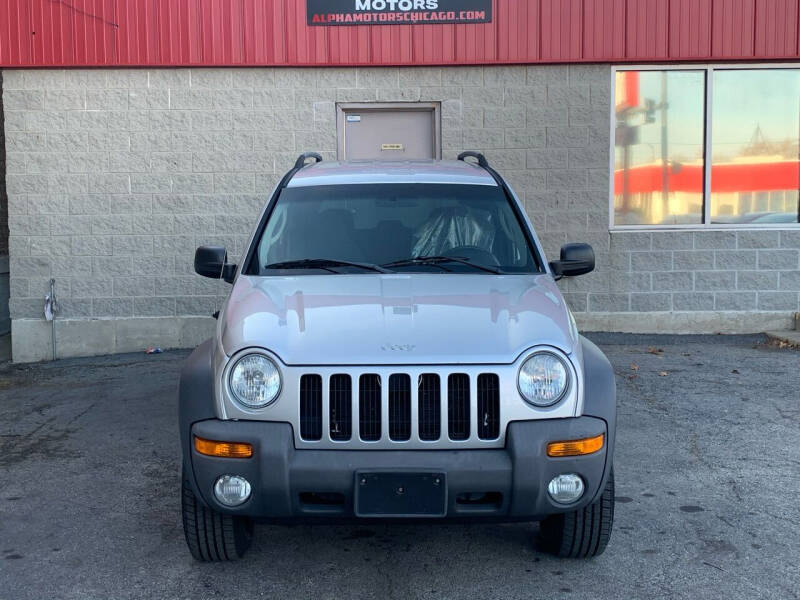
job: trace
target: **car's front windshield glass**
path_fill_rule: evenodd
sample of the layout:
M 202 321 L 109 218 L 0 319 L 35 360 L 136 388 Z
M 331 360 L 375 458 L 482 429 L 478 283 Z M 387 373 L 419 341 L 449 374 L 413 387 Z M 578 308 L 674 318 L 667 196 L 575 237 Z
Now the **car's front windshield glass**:
M 286 188 L 281 192 L 257 245 L 248 273 L 266 275 L 283 274 L 289 269 L 295 274 L 346 273 L 375 273 L 378 269 L 396 272 L 480 273 L 515 273 L 538 272 L 538 266 L 524 231 L 502 188 L 496 186 L 449 184 L 351 184 Z

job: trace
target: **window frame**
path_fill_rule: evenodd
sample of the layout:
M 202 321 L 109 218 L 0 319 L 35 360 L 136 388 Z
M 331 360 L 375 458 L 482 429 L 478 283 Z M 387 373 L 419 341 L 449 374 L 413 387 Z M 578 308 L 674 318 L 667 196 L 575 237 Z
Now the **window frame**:
M 723 223 L 715 224 L 710 222 L 711 171 L 712 133 L 710 125 L 712 121 L 714 76 L 714 71 L 731 70 L 800 70 L 800 63 L 704 63 L 612 65 L 610 78 L 609 175 L 609 231 L 623 231 L 746 230 L 751 229 L 764 230 L 798 230 L 800 223 Z M 615 98 L 616 94 L 616 73 L 626 71 L 699 71 L 704 73 L 705 86 L 704 129 L 703 208 L 703 223 L 695 224 L 654 224 L 620 225 L 614 223 L 615 216 L 614 179 L 616 152 L 615 136 L 616 114 Z

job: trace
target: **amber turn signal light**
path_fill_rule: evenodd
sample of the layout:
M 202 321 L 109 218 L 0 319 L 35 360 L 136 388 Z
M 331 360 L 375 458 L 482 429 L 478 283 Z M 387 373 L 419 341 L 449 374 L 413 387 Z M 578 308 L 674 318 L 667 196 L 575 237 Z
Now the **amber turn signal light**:
M 250 458 L 253 454 L 253 449 L 252 444 L 236 442 L 225 442 L 209 440 L 194 436 L 194 446 L 196 451 L 201 454 L 209 456 L 232 458 Z
M 547 455 L 550 457 L 561 457 L 585 455 L 594 453 L 601 449 L 604 443 L 604 433 L 594 437 L 569 441 L 552 442 L 547 444 Z

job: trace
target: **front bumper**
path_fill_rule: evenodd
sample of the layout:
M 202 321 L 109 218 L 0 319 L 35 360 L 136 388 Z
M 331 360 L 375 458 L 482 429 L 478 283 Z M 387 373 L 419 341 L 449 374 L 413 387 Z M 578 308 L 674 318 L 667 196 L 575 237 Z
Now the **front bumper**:
M 514 422 L 509 424 L 505 448 L 482 450 L 296 450 L 290 424 L 274 422 L 206 420 L 192 425 L 192 434 L 207 439 L 251 443 L 255 454 L 249 459 L 216 458 L 199 454 L 192 448 L 187 473 L 197 496 L 208 506 L 220 512 L 262 519 L 280 520 L 354 517 L 355 474 L 360 471 L 442 472 L 446 475 L 447 495 L 447 518 L 489 518 L 513 520 L 537 520 L 552 514 L 574 510 L 592 502 L 602 489 L 611 467 L 611 457 L 607 455 L 609 433 L 605 420 L 585 416 L 574 418 Z M 242 505 L 233 509 L 219 504 L 211 493 L 216 479 L 223 474 L 243 475 L 252 485 L 252 496 Z M 587 488 L 580 501 L 565 507 L 554 503 L 547 494 L 547 483 L 559 473 L 578 473 L 583 479 Z M 546 455 L 547 442 L 592 437 L 603 433 L 608 441 L 600 451 L 587 456 L 551 458 Z

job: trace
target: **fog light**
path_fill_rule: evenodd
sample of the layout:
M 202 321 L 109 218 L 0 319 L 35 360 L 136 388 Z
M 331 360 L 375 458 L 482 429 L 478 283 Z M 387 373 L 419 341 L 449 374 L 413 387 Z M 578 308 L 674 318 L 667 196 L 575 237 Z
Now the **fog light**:
M 553 501 L 560 504 L 569 504 L 578 500 L 582 495 L 585 487 L 583 481 L 579 475 L 575 474 L 562 474 L 553 478 L 548 485 L 548 492 Z
M 232 507 L 237 506 L 243 503 L 250 497 L 251 491 L 251 485 L 245 478 L 235 475 L 224 475 L 218 478 L 214 487 L 214 494 L 217 500 L 223 505 Z

